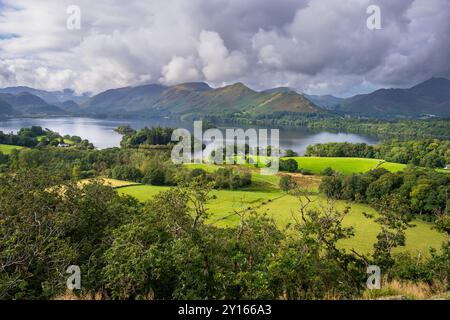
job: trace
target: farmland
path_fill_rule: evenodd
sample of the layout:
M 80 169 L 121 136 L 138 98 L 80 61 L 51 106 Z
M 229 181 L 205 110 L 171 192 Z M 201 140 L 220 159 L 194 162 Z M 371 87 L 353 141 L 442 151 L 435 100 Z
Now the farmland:
M 235 214 L 235 211 L 254 209 L 258 212 L 273 217 L 277 224 L 281 229 L 294 221 L 291 214 L 295 214 L 299 204 L 299 200 L 293 196 L 278 192 L 214 190 L 212 194 L 213 198 L 208 205 L 211 215 L 209 219 L 210 223 L 220 227 L 235 226 L 239 223 L 239 216 Z M 337 201 L 337 207 L 342 210 L 347 205 L 351 206 L 350 214 L 345 218 L 344 223 L 355 228 L 355 237 L 344 240 L 340 244 L 345 248 L 352 248 L 359 252 L 366 253 L 371 252 L 380 226 L 364 216 L 363 213 L 377 214 L 371 207 L 363 204 L 350 203 L 343 201 Z M 432 229 L 432 224 L 416 220 L 413 228 L 407 231 L 406 249 L 412 251 L 418 251 L 423 254 L 427 254 L 429 247 L 439 248 L 444 239 L 444 235 Z M 124 187 L 117 190 L 119 193 L 135 197 L 141 201 L 146 201 L 151 199 L 160 192 L 166 191 L 170 187 L 165 187 L 146 185 Z M 319 196 L 311 196 L 313 207 L 326 203 L 325 197 Z
M 0 144 L 0 152 L 2 152 L 4 154 L 9 154 L 13 151 L 11 150 L 17 150 L 24 149 L 24 147 L 20 146 L 10 145 Z
M 212 190 L 212 198 L 209 202 L 208 207 L 210 211 L 209 223 L 221 227 L 236 226 L 239 222 L 239 216 L 235 213 L 253 209 L 262 214 L 266 214 L 274 219 L 281 229 L 294 222 L 293 216 L 297 211 L 299 204 L 299 198 L 283 193 L 278 187 L 279 178 L 286 173 L 281 173 L 277 175 L 260 175 L 258 169 L 249 167 L 252 172 L 252 186 L 239 190 Z M 301 186 L 307 189 L 313 202 L 312 207 L 322 206 L 327 202 L 326 197 L 317 193 L 320 180 L 319 174 L 326 168 L 330 167 L 344 175 L 355 173 L 366 172 L 377 167 L 381 167 L 393 172 L 404 170 L 407 165 L 387 162 L 377 159 L 353 158 L 293 157 L 299 164 L 299 168 L 305 168 L 311 171 L 315 176 L 306 176 L 299 174 L 291 174 Z M 356 233 L 352 239 L 341 240 L 341 246 L 348 249 L 353 249 L 362 253 L 367 253 L 373 251 L 373 245 L 380 230 L 380 226 L 371 219 L 366 218 L 364 213 L 377 215 L 376 211 L 368 205 L 340 200 L 336 202 L 337 209 L 343 210 L 347 206 L 351 207 L 349 215 L 344 220 L 345 225 L 354 227 Z M 405 248 L 410 251 L 417 251 L 427 255 L 429 247 L 439 248 L 444 240 L 444 235 L 431 228 L 433 224 L 422 221 L 416 220 L 413 223 L 414 227 L 406 232 L 407 239 Z M 167 191 L 169 187 L 145 185 L 129 185 L 125 182 L 119 184 L 125 185 L 119 189 L 118 193 L 132 196 L 143 202 L 151 199 L 160 192 Z M 201 169 L 212 173 L 220 167 L 209 164 L 193 164 L 185 166 L 190 170 Z
M 320 174 L 325 168 L 329 167 L 336 171 L 345 175 L 356 173 L 362 173 L 380 167 L 392 172 L 401 171 L 406 167 L 406 165 L 397 163 L 388 162 L 378 159 L 356 158 L 328 157 L 293 157 L 298 163 L 299 168 L 303 168 L 309 170 L 315 174 Z

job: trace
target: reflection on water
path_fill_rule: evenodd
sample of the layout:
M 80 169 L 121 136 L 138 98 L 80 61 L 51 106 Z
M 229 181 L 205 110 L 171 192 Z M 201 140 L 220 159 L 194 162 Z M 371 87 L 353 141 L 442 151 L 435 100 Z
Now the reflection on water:
M 61 118 L 23 118 L 0 121 L 0 131 L 6 132 L 17 132 L 21 127 L 39 126 L 46 128 L 64 135 L 68 134 L 79 136 L 90 141 L 98 148 L 118 147 L 122 136 L 113 130 L 120 125 L 127 124 L 136 129 L 140 129 L 146 126 L 150 127 L 158 125 L 168 127 L 192 129 L 192 124 L 183 123 L 178 121 L 162 119 L 144 120 L 129 119 L 123 120 L 98 119 L 70 117 L 65 117 Z M 375 144 L 379 141 L 375 138 L 356 134 L 342 133 L 318 132 L 314 132 L 301 128 L 299 129 L 280 129 L 280 145 L 282 150 L 291 149 L 302 155 L 309 144 L 332 142 L 345 142 Z

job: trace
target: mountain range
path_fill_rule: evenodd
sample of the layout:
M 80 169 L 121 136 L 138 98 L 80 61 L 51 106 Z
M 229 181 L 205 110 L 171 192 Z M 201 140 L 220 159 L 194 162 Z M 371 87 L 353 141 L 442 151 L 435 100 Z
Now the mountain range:
M 375 115 L 380 114 L 403 115 L 421 115 L 426 114 L 446 117 L 450 116 L 450 80 L 443 78 L 432 78 L 428 80 L 407 89 L 380 89 L 368 94 L 357 95 L 341 102 L 340 107 L 340 111 L 344 112 L 370 114 Z
M 179 116 L 207 114 L 212 115 L 243 113 L 253 116 L 261 114 L 269 114 L 275 111 L 303 112 L 318 112 L 322 110 L 303 96 L 291 90 L 280 90 L 274 89 L 260 92 L 252 90 L 241 83 L 235 84 L 214 89 L 205 83 L 186 83 L 172 86 L 165 86 L 156 84 L 108 90 L 93 97 L 86 102 L 80 105 L 84 112 L 96 114 L 109 113 L 123 113 L 125 109 L 130 114 L 157 115 L 175 115 Z
M 82 95 L 78 95 L 71 89 L 66 89 L 59 91 L 48 91 L 36 89 L 30 87 L 22 86 L 18 86 L 16 87 L 9 87 L 0 89 L 0 93 L 7 93 L 16 95 L 25 92 L 29 93 L 38 97 L 44 100 L 49 104 L 53 104 L 57 105 L 66 101 L 71 100 L 77 103 L 81 103 L 89 99 L 89 92 Z
M 310 95 L 304 94 L 305 97 L 320 107 L 329 110 L 335 110 L 339 108 L 341 103 L 345 100 L 344 98 L 336 97 L 332 95 Z
M 450 117 L 450 80 L 443 78 L 432 78 L 408 89 L 380 89 L 368 94 L 361 94 L 346 99 L 327 95 L 322 96 L 302 94 L 286 87 L 281 87 L 260 91 L 253 90 L 241 83 L 237 83 L 218 88 L 211 88 L 208 84 L 200 82 L 185 83 L 172 86 L 156 84 L 110 89 L 95 95 L 76 95 L 73 90 L 67 89 L 60 91 L 47 91 L 26 87 L 12 87 L 0 89 L 0 116 L 37 115 L 59 115 L 124 116 L 156 117 L 167 116 L 179 117 L 209 115 L 242 115 L 250 118 L 262 115 L 269 115 L 275 112 L 304 113 L 321 113 L 334 112 L 375 116 L 397 115 L 415 117 L 423 115 Z
M 57 115 L 61 115 L 77 113 L 80 111 L 79 104 L 89 99 L 89 95 L 76 95 L 74 91 L 70 89 L 66 89 L 61 91 L 48 91 L 31 88 L 29 87 L 20 86 L 18 87 L 10 87 L 0 89 L 0 116 L 16 116 L 25 115 L 36 116 Z

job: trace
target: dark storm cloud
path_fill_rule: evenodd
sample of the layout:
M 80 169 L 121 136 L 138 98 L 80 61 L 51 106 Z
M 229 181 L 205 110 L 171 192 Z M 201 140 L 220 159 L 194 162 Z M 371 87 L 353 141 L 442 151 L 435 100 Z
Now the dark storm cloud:
M 15 38 L 0 39 L 0 85 L 28 85 L 51 89 L 72 87 L 79 91 L 98 91 L 108 88 L 149 82 L 176 83 L 186 81 L 206 81 L 213 85 L 242 81 L 257 89 L 279 86 L 288 86 L 315 94 L 329 93 L 342 94 L 382 86 L 409 86 L 433 76 L 450 77 L 450 0 L 291 0 L 279 1 L 247 0 L 177 0 L 129 1 L 125 6 L 123 1 L 77 1 L 82 11 L 82 29 L 75 31 L 66 30 L 66 8 L 72 1 L 58 1 L 8 0 L 0 18 L 0 30 L 6 34 L 16 34 Z M 366 27 L 367 7 L 374 4 L 381 8 L 382 30 L 370 30 Z

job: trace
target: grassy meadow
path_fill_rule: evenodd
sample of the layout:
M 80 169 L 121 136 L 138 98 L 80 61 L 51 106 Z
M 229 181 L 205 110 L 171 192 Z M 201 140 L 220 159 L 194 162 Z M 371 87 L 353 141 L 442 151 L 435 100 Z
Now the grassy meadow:
M 298 162 L 298 167 L 310 170 L 313 174 L 320 174 L 325 168 L 330 167 L 334 170 L 343 174 L 348 175 L 354 173 L 363 173 L 371 170 L 380 167 L 392 172 L 402 171 L 406 166 L 405 164 L 393 163 L 378 159 L 358 158 L 323 157 L 292 157 Z
M 14 149 L 18 150 L 26 148 L 21 146 L 10 145 L 0 144 L 0 152 L 2 152 L 4 154 L 10 154 Z
M 213 199 L 207 204 L 211 214 L 209 222 L 219 227 L 236 226 L 239 222 L 239 217 L 235 213 L 247 209 L 253 209 L 262 214 L 266 214 L 274 218 L 281 229 L 289 224 L 295 222 L 292 215 L 296 213 L 300 200 L 293 196 L 284 194 L 280 191 L 250 191 L 212 190 Z M 350 239 L 341 241 L 342 248 L 352 248 L 361 253 L 367 253 L 371 251 L 380 227 L 371 219 L 365 218 L 363 212 L 377 215 L 373 208 L 363 204 L 349 203 L 342 201 L 337 201 L 337 207 L 342 210 L 347 206 L 351 206 L 350 212 L 344 221 L 345 225 L 355 227 L 355 236 Z M 407 238 L 406 249 L 427 254 L 430 246 L 439 249 L 444 239 L 444 235 L 431 228 L 432 224 L 417 220 L 413 222 L 414 227 L 407 231 Z M 146 201 L 151 199 L 160 192 L 167 190 L 170 187 L 163 187 L 147 185 L 126 186 L 118 189 L 119 193 L 135 197 L 141 201 Z M 326 197 L 320 196 L 310 196 L 313 201 L 312 206 L 326 205 Z
M 324 169 L 330 167 L 335 171 L 345 175 L 349 175 L 355 173 L 362 173 L 381 167 L 389 171 L 394 172 L 401 171 L 405 169 L 407 165 L 398 163 L 388 162 L 380 159 L 362 158 L 340 157 L 309 157 L 299 156 L 297 157 L 283 157 L 282 160 L 293 159 L 297 161 L 299 169 L 306 169 L 312 173 L 318 175 L 320 175 Z M 258 166 L 261 167 L 265 166 L 267 161 L 270 161 L 270 157 L 258 156 Z M 248 167 L 253 167 L 253 165 L 245 165 Z
M 276 175 L 261 175 L 258 168 L 251 166 L 246 166 L 252 173 L 252 186 L 238 190 L 213 190 L 211 194 L 212 198 L 208 205 L 210 212 L 209 223 L 222 227 L 234 226 L 238 224 L 240 219 L 236 212 L 253 209 L 261 214 L 265 214 L 273 218 L 281 229 L 295 222 L 294 216 L 298 214 L 299 198 L 283 193 L 278 186 L 280 177 L 287 173 L 280 173 Z M 345 175 L 354 173 L 365 172 L 378 167 L 382 167 L 394 172 L 403 170 L 407 165 L 387 162 L 377 159 L 349 158 L 293 157 L 299 164 L 299 168 L 306 168 L 316 175 L 308 176 L 295 173 L 290 175 L 294 177 L 300 185 L 310 193 L 311 207 L 326 205 L 327 199 L 318 193 L 318 188 L 321 178 L 319 174 L 328 166 Z M 376 218 L 377 212 L 368 205 L 343 201 L 336 201 L 336 207 L 341 210 L 348 206 L 350 207 L 350 212 L 344 220 L 345 225 L 354 227 L 354 237 L 341 241 L 341 247 L 348 249 L 354 249 L 361 253 L 368 253 L 372 251 L 380 226 L 372 219 L 367 218 L 364 213 L 373 214 Z M 430 247 L 440 248 L 445 236 L 432 228 L 432 224 L 422 221 L 414 220 L 410 229 L 406 231 L 407 239 L 405 248 L 398 248 L 397 251 L 406 250 L 417 252 L 427 255 Z M 137 184 L 132 182 L 109 179 L 105 179 L 105 183 L 115 187 L 120 194 L 132 196 L 143 202 L 151 199 L 161 192 L 166 191 L 170 187 Z M 198 168 L 210 172 L 217 170 L 219 166 L 208 164 L 188 164 L 187 167 L 191 170 Z

